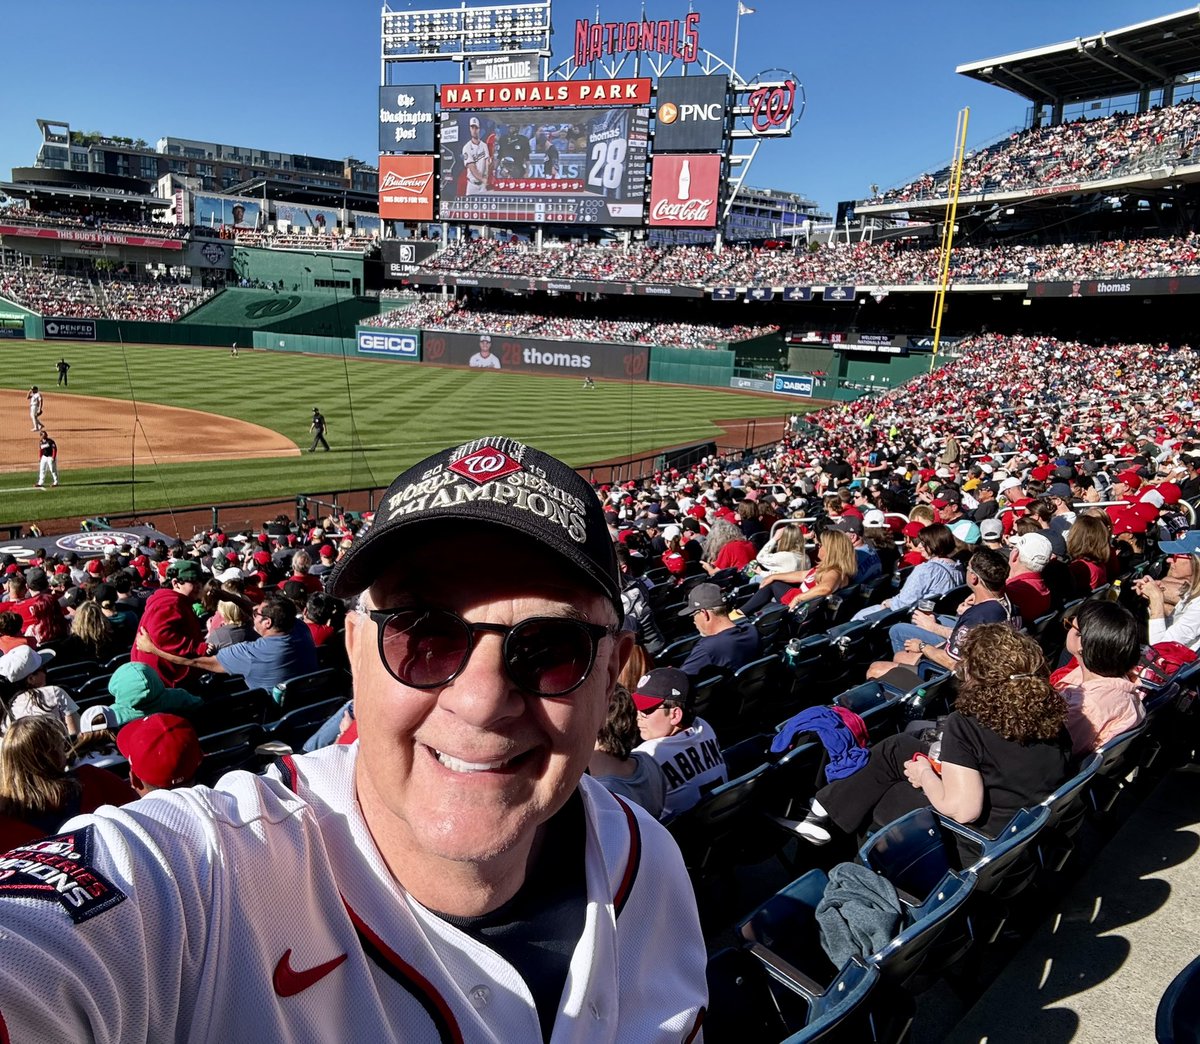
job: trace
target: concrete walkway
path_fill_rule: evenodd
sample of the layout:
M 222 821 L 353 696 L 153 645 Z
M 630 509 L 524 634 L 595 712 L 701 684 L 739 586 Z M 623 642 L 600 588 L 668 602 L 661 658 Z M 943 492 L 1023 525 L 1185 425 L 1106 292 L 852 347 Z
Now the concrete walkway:
M 1054 906 L 1051 914 L 945 1039 L 951 1044 L 1005 1044 L 1009 1042 L 1124 1044 L 1153 1042 L 1155 1013 L 1160 996 L 1176 974 L 1200 953 L 1200 843 L 1200 766 L 1191 765 L 1170 772 L 1102 849 L 1078 882 Z

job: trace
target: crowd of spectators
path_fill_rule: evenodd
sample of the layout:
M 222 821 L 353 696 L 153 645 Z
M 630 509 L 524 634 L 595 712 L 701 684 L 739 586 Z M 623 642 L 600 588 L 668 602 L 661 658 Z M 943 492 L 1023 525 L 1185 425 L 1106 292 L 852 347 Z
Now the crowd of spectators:
M 58 228 L 92 229 L 105 232 L 118 232 L 160 238 L 183 238 L 191 231 L 185 226 L 163 223 L 109 218 L 63 210 L 35 210 L 21 205 L 11 205 L 0 210 L 0 221 L 16 224 L 32 225 L 37 227 Z
M 377 238 L 369 235 L 358 235 L 347 231 L 343 234 L 322 230 L 311 229 L 305 232 L 283 232 L 273 229 L 262 230 L 226 228 L 227 236 L 241 245 L 283 249 L 314 249 L 351 252 L 365 252 L 377 244 Z M 199 229 L 204 235 L 212 232 L 208 229 Z
M 151 279 L 122 278 L 119 274 L 107 275 L 102 279 L 67 274 L 54 269 L 14 266 L 0 268 L 0 295 L 39 314 L 60 317 L 82 318 L 87 317 L 132 320 L 173 321 L 211 296 L 214 291 L 190 285 L 167 276 Z
M 1118 177 L 1159 166 L 1175 167 L 1196 161 L 1197 131 L 1200 126 L 1200 106 L 1192 98 L 1168 107 L 1154 107 L 1143 113 L 1122 112 L 1104 118 L 1084 119 L 1026 130 L 965 157 L 960 192 L 966 194 L 1038 188 Z M 948 193 L 950 169 L 941 169 L 871 198 L 869 203 L 899 203 L 945 197 Z
M 471 306 L 462 299 L 431 298 L 363 320 L 365 325 L 384 327 L 408 327 L 580 341 L 624 343 L 713 350 L 728 343 L 764 336 L 779 331 L 777 326 L 737 324 L 721 325 L 702 323 L 663 322 L 647 319 L 579 315 L 543 314 L 522 309 L 490 310 Z
M 939 278 L 939 249 L 920 240 L 888 240 L 879 242 L 839 243 L 788 250 L 729 245 L 719 253 L 709 246 L 638 247 L 627 253 L 618 247 L 587 245 L 541 251 L 482 241 L 450 246 L 425 263 L 426 270 L 453 273 L 588 280 L 639 281 L 696 286 L 842 286 L 908 286 L 936 284 Z M 1200 274 L 1200 236 L 1193 232 L 1186 235 L 1058 242 L 1044 245 L 1021 243 L 955 247 L 950 264 L 951 283 L 1025 283 L 1031 281 L 1065 281 L 1098 278 L 1138 278 Z

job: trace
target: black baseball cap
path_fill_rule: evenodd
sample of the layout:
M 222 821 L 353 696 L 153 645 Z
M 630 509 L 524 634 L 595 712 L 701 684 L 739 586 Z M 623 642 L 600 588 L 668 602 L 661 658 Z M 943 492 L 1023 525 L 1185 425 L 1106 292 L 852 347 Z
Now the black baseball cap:
M 547 552 L 571 566 L 611 601 L 620 619 L 623 615 L 616 557 L 601 503 L 592 487 L 568 465 L 549 454 L 506 436 L 485 436 L 432 455 L 399 474 L 382 497 L 372 526 L 357 537 L 330 574 L 326 590 L 341 599 L 363 592 L 399 555 L 420 553 L 420 544 L 410 541 L 415 528 L 444 525 L 449 519 L 480 523 L 532 538 Z
M 709 583 L 700 583 L 691 589 L 686 607 L 678 612 L 679 617 L 690 616 L 701 610 L 725 609 L 726 603 L 725 597 L 721 589 L 717 584 Z
M 666 667 L 653 669 L 639 679 L 630 695 L 637 709 L 648 712 L 656 709 L 664 702 L 669 701 L 686 708 L 688 704 L 690 691 L 690 678 L 678 668 Z

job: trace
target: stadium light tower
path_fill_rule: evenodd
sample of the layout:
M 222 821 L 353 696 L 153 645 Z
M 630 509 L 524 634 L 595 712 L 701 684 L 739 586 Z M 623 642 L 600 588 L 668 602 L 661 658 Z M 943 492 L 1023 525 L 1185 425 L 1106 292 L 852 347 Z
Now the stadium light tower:
M 465 76 L 465 63 L 468 59 L 501 58 L 520 52 L 546 59 L 551 55 L 551 1 L 481 6 L 470 6 L 464 1 L 457 7 L 394 11 L 385 4 L 381 16 L 381 84 L 387 85 L 387 65 L 392 62 L 417 61 L 454 61 L 460 64 L 460 77 Z

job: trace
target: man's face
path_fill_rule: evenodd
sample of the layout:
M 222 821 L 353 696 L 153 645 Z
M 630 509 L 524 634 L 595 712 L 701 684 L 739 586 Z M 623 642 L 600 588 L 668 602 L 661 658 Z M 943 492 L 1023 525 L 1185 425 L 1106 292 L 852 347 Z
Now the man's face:
M 176 579 L 174 583 L 175 590 L 180 594 L 187 598 L 194 598 L 199 586 L 195 581 Z
M 481 339 L 479 345 L 480 353 L 485 357 L 490 356 L 491 347 L 491 343 L 490 339 Z
M 484 863 L 533 840 L 536 830 L 565 803 L 586 767 L 613 688 L 632 641 L 627 633 L 601 639 L 592 671 L 580 687 L 558 699 L 524 693 L 505 673 L 500 634 L 478 633 L 470 659 L 457 678 L 435 690 L 406 688 L 386 671 L 378 654 L 378 625 L 363 613 L 351 613 L 347 621 L 347 643 L 355 685 L 355 707 L 361 735 L 356 787 L 371 831 L 421 858 Z M 488 539 L 433 539 L 363 594 L 368 609 L 423 605 L 452 610 L 469 622 L 510 626 L 532 616 L 577 616 L 609 627 L 616 624 L 615 612 L 606 598 L 576 582 L 532 546 L 511 542 L 489 529 Z
M 1194 565 L 1192 556 L 1187 554 L 1178 554 L 1169 556 L 1168 563 L 1168 571 L 1165 577 L 1169 580 L 1178 581 L 1190 584 L 1193 577 Z
M 661 704 L 656 708 L 649 711 L 639 710 L 637 716 L 637 724 L 639 732 L 643 740 L 649 740 L 667 737 L 673 734 L 677 729 L 677 723 L 682 715 L 678 708 L 670 708 L 665 704 Z
M 477 139 L 480 133 L 480 126 L 477 124 L 471 124 L 469 129 L 473 140 Z

